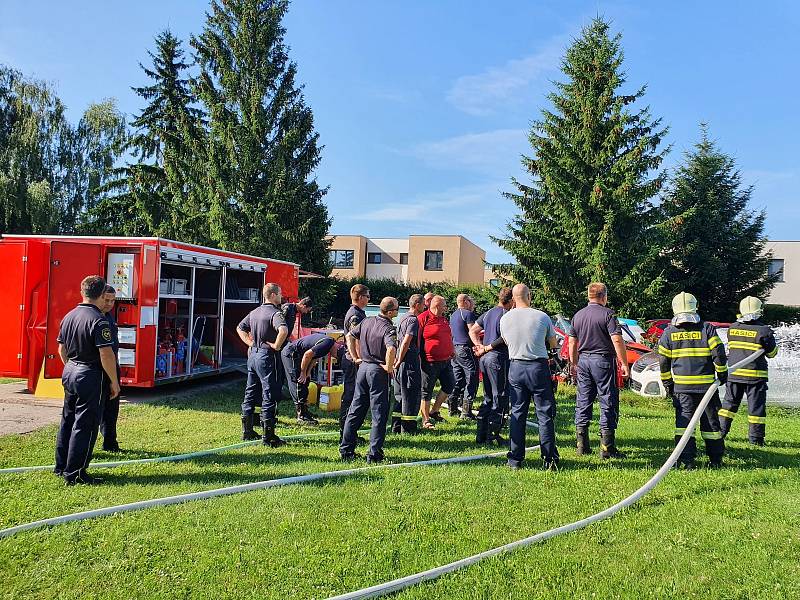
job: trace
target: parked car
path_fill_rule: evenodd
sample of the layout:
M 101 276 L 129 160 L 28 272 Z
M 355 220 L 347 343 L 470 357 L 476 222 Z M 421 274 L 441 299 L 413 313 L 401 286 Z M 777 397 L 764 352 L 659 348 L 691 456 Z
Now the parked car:
M 660 378 L 659 358 L 657 352 L 649 352 L 644 354 L 631 365 L 630 388 L 639 395 L 649 397 L 666 397 L 666 391 Z M 725 347 L 728 352 L 728 335 L 729 323 L 713 323 L 717 328 L 717 332 Z M 726 393 L 723 385 L 720 389 L 721 398 Z

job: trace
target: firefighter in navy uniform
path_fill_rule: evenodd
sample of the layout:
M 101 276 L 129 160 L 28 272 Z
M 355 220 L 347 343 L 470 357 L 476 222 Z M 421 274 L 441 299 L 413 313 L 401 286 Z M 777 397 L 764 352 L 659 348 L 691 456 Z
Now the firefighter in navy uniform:
M 390 409 L 390 400 L 389 387 L 394 372 L 397 346 L 397 332 L 392 320 L 397 314 L 399 303 L 394 297 L 385 297 L 380 303 L 380 314 L 363 320 L 347 334 L 348 351 L 358 365 L 355 394 L 347 415 L 340 448 L 341 459 L 347 461 L 355 459 L 356 433 L 364 422 L 368 409 L 371 409 L 371 418 L 372 422 L 367 463 L 378 463 L 384 460 L 383 446 Z
M 343 391 L 341 400 L 339 420 L 340 436 L 341 441 L 349 408 L 354 397 L 358 367 L 347 348 L 341 362 L 343 377 Z M 350 288 L 350 295 L 352 304 L 345 315 L 343 327 L 345 336 L 361 322 L 366 318 L 365 308 L 370 301 L 370 292 L 366 285 L 356 284 Z M 358 436 L 359 441 L 363 440 Z
M 419 325 L 417 316 L 425 310 L 423 295 L 414 293 L 409 300 L 409 312 L 400 320 L 397 330 L 399 345 L 397 356 L 397 366 L 393 383 L 394 388 L 395 402 L 392 417 L 392 432 L 412 434 L 417 432 L 417 416 L 420 410 L 422 389 L 421 388 L 421 370 L 419 348 Z
M 276 448 L 285 444 L 275 433 L 277 403 L 281 392 L 278 367 L 279 353 L 288 334 L 288 329 L 279 306 L 281 295 L 280 286 L 274 283 L 267 283 L 263 289 L 264 304 L 250 312 L 238 325 L 237 332 L 240 338 L 249 348 L 247 366 L 247 381 L 242 409 L 242 440 L 258 440 L 258 435 L 253 429 L 254 412 L 256 403 L 261 402 L 261 421 L 263 429 L 262 443 Z
M 333 338 L 323 333 L 313 333 L 288 343 L 281 352 L 281 358 L 290 394 L 294 402 L 296 410 L 297 423 L 301 425 L 318 425 L 318 422 L 309 411 L 307 403 L 312 372 L 318 361 L 329 354 L 335 343 Z
M 105 378 L 110 380 L 109 391 L 112 396 L 118 396 L 120 391 L 115 357 L 112 349 L 114 337 L 107 321 L 101 310 L 106 282 L 101 276 L 88 276 L 81 283 L 82 303 L 67 313 L 61 322 L 57 339 L 59 356 L 64 364 L 62 382 L 65 392 L 63 411 L 56 443 L 54 474 L 64 477 L 66 485 L 99 483 L 101 480 L 88 474 L 87 469 L 98 433 L 101 407 L 101 398 Z
M 697 312 L 697 299 L 689 293 L 682 292 L 673 299 L 672 305 L 675 316 L 660 338 L 658 349 L 661 378 L 675 408 L 675 444 L 679 441 L 704 395 L 717 377 L 723 385 L 727 379 L 727 360 L 723 344 L 712 324 L 703 322 Z M 719 395 L 716 391 L 700 418 L 700 428 L 711 468 L 721 467 L 724 453 L 724 441 L 718 416 L 721 405 Z M 690 470 L 695 468 L 696 440 L 692 435 L 675 466 Z
M 103 437 L 102 450 L 113 452 L 121 452 L 117 437 L 117 424 L 120 406 L 120 395 L 112 396 L 110 392 L 110 381 L 106 380 L 104 386 L 102 408 L 100 422 L 100 431 Z M 116 290 L 108 284 L 103 293 L 104 305 L 101 309 L 107 319 L 112 336 L 112 347 L 115 357 L 118 382 L 121 375 L 119 363 L 119 329 L 114 316 L 113 310 L 115 302 Z
M 723 436 L 727 435 L 742 400 L 746 395 L 748 403 L 749 443 L 763 447 L 765 435 L 768 370 L 767 359 L 777 356 L 778 349 L 772 329 L 760 320 L 763 313 L 763 303 L 756 297 L 745 297 L 740 304 L 741 315 L 728 331 L 729 353 L 729 362 L 733 364 L 745 359 L 755 351 L 764 350 L 764 354 L 745 366 L 729 373 L 726 398 L 719 413 Z

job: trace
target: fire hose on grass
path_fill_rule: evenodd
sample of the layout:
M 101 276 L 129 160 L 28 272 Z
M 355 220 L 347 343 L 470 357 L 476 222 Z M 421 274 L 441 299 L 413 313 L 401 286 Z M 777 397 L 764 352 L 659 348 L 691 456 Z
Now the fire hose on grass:
M 389 469 L 461 463 L 500 457 L 506 457 L 506 451 L 492 453 L 408 462 L 347 469 L 267 480 L 245 484 L 130 503 L 109 507 L 90 510 L 36 521 L 0 530 L 0 539 L 28 530 L 70 522 L 90 519 L 119 513 L 135 511 L 160 506 L 164 506 L 275 487 L 300 484 L 360 474 L 378 469 Z M 537 449 L 538 445 L 525 450 L 530 451 Z
M 720 381 L 715 381 L 706 392 L 675 448 L 664 464 L 651 479 L 625 499 L 600 512 L 575 522 L 554 528 L 514 542 L 509 543 L 445 565 L 345 594 L 330 597 L 329 600 L 350 600 L 379 597 L 393 593 L 475 564 L 485 559 L 538 543 L 559 535 L 575 531 L 602 520 L 609 518 L 621 510 L 634 504 L 648 493 L 665 477 L 677 460 L 691 437 L 695 435 L 694 431 L 706 407 L 720 385 Z M 733 371 L 750 363 L 765 352 L 760 349 L 736 364 L 730 366 L 728 370 Z

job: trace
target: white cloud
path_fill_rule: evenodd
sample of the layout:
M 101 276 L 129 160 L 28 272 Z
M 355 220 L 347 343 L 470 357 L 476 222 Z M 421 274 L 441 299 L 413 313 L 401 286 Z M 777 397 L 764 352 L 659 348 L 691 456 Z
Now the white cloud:
M 545 75 L 551 74 L 558 69 L 566 40 L 566 36 L 559 36 L 549 41 L 541 50 L 529 56 L 508 61 L 505 65 L 491 68 L 479 74 L 459 77 L 454 83 L 447 95 L 447 100 L 458 109 L 471 115 L 482 116 L 494 113 L 503 107 L 519 102 L 534 82 L 541 81 Z
M 441 169 L 453 169 L 475 171 L 497 176 L 510 175 L 519 171 L 520 155 L 529 148 L 526 131 L 521 129 L 499 129 L 491 131 L 457 136 L 438 141 L 422 143 L 413 148 L 410 153 L 430 167 Z

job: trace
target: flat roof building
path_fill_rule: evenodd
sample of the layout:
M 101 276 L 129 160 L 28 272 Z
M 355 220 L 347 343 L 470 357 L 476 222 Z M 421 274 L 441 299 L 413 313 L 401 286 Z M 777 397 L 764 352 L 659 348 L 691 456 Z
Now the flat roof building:
M 769 274 L 779 274 L 779 279 L 766 301 L 767 303 L 791 306 L 800 306 L 800 241 L 768 241 L 765 248 L 773 253 L 769 266 Z
M 330 259 L 333 267 L 331 275 L 341 278 L 362 277 L 373 278 L 389 278 L 403 282 L 451 282 L 457 284 L 482 284 L 484 279 L 485 251 L 461 235 L 411 235 L 407 238 L 369 238 L 359 235 L 333 235 L 327 237 L 331 240 Z

